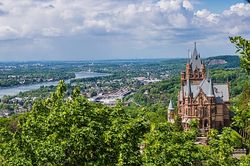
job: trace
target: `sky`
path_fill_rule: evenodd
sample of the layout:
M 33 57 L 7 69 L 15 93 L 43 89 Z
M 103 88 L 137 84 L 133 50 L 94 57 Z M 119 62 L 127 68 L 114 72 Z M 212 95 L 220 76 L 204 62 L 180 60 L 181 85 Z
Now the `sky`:
M 250 35 L 250 4 L 245 0 L 17 0 L 0 0 L 0 61 L 29 61 L 70 60 L 76 61 L 81 60 L 124 59 L 165 58 L 184 58 L 188 56 L 188 50 L 193 48 L 193 43 L 197 41 L 197 47 L 202 57 L 205 57 L 230 54 L 231 55 L 235 53 L 235 48 L 229 41 L 228 37 L 233 36 L 240 35 L 245 38 L 249 39 Z

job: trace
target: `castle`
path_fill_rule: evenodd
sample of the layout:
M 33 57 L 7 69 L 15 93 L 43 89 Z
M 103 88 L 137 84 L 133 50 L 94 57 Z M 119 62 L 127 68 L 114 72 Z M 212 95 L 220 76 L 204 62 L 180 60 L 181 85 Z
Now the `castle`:
M 178 100 L 177 104 L 178 114 L 182 120 L 182 125 L 184 129 L 188 129 L 190 120 L 195 119 L 199 122 L 199 126 L 200 131 L 207 132 L 212 128 L 219 129 L 230 124 L 229 111 L 229 97 L 229 84 L 214 84 L 212 79 L 206 75 L 206 67 L 204 63 L 201 59 L 196 47 L 196 42 L 193 51 L 189 60 L 186 65 L 186 70 L 181 73 L 181 88 L 178 95 Z M 173 123 L 175 115 L 174 109 L 172 101 L 170 101 L 168 111 L 168 121 Z

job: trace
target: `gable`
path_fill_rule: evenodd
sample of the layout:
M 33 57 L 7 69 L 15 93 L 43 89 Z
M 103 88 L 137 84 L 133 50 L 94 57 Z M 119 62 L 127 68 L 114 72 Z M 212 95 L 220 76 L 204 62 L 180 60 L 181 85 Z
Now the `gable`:
M 198 94 L 197 92 L 196 96 L 194 96 L 194 98 L 193 102 L 197 104 L 201 104 L 202 106 L 203 103 L 207 103 L 208 101 L 208 99 L 206 95 L 200 87 Z

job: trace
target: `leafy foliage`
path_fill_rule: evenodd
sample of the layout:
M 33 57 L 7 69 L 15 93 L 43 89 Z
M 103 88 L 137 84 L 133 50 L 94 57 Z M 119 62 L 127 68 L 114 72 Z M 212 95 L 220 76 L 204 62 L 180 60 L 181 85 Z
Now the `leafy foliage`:
M 67 88 L 62 80 L 57 87 L 56 92 L 52 93 L 50 97 L 46 99 L 40 99 L 34 104 L 31 112 L 16 117 L 6 118 L 1 118 L 0 135 L 0 162 L 4 165 L 172 165 L 192 165 L 199 164 L 214 165 L 216 162 L 222 165 L 230 162 L 238 164 L 237 160 L 231 157 L 232 151 L 234 147 L 240 146 L 240 137 L 233 130 L 225 129 L 220 137 L 216 131 L 211 135 L 208 147 L 195 144 L 197 134 L 196 121 L 192 122 L 193 129 L 183 132 L 180 123 L 180 119 L 177 115 L 175 124 L 165 123 L 158 123 L 151 118 L 147 113 L 146 109 L 137 107 L 133 112 L 124 108 L 121 102 L 117 103 L 116 107 L 110 108 L 103 105 L 90 102 L 80 95 L 80 91 L 79 87 L 75 87 L 70 97 L 66 98 Z M 250 160 L 246 157 L 240 161 L 242 164 Z M 218 161 L 213 159 L 217 154 L 221 155 Z
M 250 84 L 245 84 L 243 88 L 243 90 L 241 94 L 235 99 L 235 108 L 234 106 L 235 113 L 234 122 L 233 124 L 241 129 L 243 129 L 247 128 L 250 124 L 250 90 L 249 88 Z M 249 130 L 250 132 L 250 129 Z
M 224 128 L 220 136 L 217 130 L 211 130 L 209 134 L 209 145 L 210 145 L 209 149 L 209 153 L 208 160 L 206 160 L 206 165 L 212 166 L 231 165 L 237 165 L 237 159 L 233 158 L 232 155 L 234 148 L 241 147 L 241 136 L 235 131 L 230 128 Z
M 249 152 L 250 146 L 250 96 L 250 84 L 249 80 L 250 72 L 250 41 L 245 39 L 240 36 L 235 36 L 237 37 L 231 37 L 230 39 L 232 43 L 234 43 L 237 49 L 236 52 L 240 53 L 241 57 L 240 56 L 241 64 L 242 68 L 247 72 L 248 76 L 246 76 L 246 81 L 242 84 L 243 88 L 242 87 L 242 92 L 235 100 L 234 113 L 235 113 L 233 125 L 238 128 L 246 134 L 243 135 L 246 135 L 243 140 L 243 142 L 248 149 Z
M 240 36 L 236 36 L 234 37 L 230 37 L 230 41 L 235 44 L 236 49 L 238 49 L 235 51 L 241 55 L 240 59 L 242 68 L 249 73 L 250 73 L 250 41 L 245 39 Z
M 5 127 L 1 128 L 1 139 L 0 144 L 1 148 L 0 155 L 4 165 L 94 165 L 113 165 L 117 164 L 126 165 L 139 165 L 141 159 L 139 150 L 139 146 L 142 136 L 148 131 L 148 123 L 144 116 L 142 111 L 139 117 L 132 117 L 124 111 L 121 105 L 118 104 L 115 108 L 110 108 L 94 103 L 90 103 L 83 97 L 79 93 L 79 88 L 75 88 L 71 98 L 65 99 L 66 89 L 65 83 L 61 81 L 58 86 L 55 93 L 52 93 L 51 97 L 44 100 L 40 100 L 35 103 L 31 112 L 26 114 L 26 116 L 18 119 L 16 125 L 17 129 L 13 131 Z
M 205 159 L 204 157 L 203 150 L 199 146 L 194 144 L 194 141 L 196 137 L 196 132 L 192 130 L 187 132 L 175 131 L 174 127 L 170 124 L 166 123 L 161 123 L 156 126 L 151 128 L 151 132 L 147 134 L 145 142 L 146 146 L 145 150 L 143 154 L 143 160 L 146 165 L 153 165 L 158 166 L 167 165 L 171 166 L 188 165 L 194 165 Z

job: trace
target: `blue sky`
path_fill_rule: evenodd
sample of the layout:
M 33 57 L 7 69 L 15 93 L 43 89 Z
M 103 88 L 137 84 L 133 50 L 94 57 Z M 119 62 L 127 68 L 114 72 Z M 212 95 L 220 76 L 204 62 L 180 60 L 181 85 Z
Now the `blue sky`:
M 208 9 L 209 11 L 216 12 L 220 13 L 226 9 L 228 9 L 233 5 L 237 3 L 245 3 L 248 1 L 244 0 L 193 0 L 195 1 L 191 1 L 197 8 L 198 9 Z
M 195 41 L 198 43 L 198 49 L 202 57 L 214 56 L 224 54 L 234 54 L 235 49 L 233 45 L 229 43 L 228 36 L 241 35 L 249 40 L 250 24 L 250 4 L 243 0 L 94 0 L 24 0 L 20 1 L 12 0 L 0 0 L 0 61 L 18 61 L 41 60 L 87 60 L 110 59 L 121 59 L 162 58 L 168 58 L 187 57 L 188 49 L 192 49 Z

